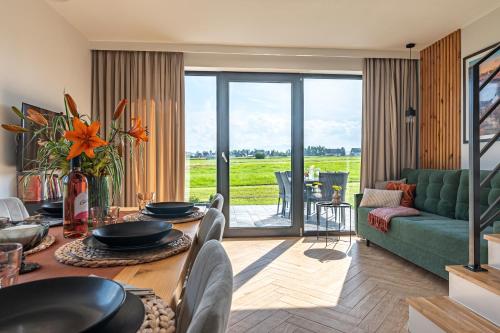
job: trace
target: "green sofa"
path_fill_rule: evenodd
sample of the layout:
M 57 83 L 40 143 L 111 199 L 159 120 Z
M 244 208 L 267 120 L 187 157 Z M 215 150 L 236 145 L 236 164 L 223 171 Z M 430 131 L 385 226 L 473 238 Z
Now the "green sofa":
M 406 178 L 408 184 L 417 184 L 415 202 L 415 207 L 421 211 L 421 216 L 405 217 L 396 217 L 391 220 L 389 232 L 385 233 L 380 232 L 368 224 L 368 213 L 374 208 L 358 207 L 363 194 L 358 194 L 355 201 L 356 229 L 357 234 L 367 240 L 367 245 L 372 242 L 448 280 L 448 274 L 445 269 L 446 265 L 466 264 L 468 260 L 468 195 L 469 175 L 467 170 L 404 169 L 401 178 Z M 500 194 L 500 173 L 497 173 L 481 191 L 481 208 L 483 212 Z M 481 236 L 481 261 L 487 263 L 487 243 Z M 486 228 L 484 234 L 500 232 L 500 222 L 496 221 L 494 225 Z M 488 175 L 490 171 L 481 171 L 481 180 Z

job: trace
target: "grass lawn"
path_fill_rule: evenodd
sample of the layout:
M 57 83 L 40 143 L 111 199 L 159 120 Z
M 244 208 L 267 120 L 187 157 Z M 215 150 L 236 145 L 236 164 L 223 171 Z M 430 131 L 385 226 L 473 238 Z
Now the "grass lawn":
M 231 158 L 230 167 L 231 201 L 232 205 L 271 204 L 277 204 L 278 188 L 275 177 L 274 172 L 290 170 L 291 159 L 285 157 L 269 158 L 264 159 L 246 158 Z M 187 195 L 190 201 L 208 201 L 210 195 L 216 192 L 216 159 L 188 159 L 187 164 L 186 182 L 187 188 Z M 322 157 L 305 157 L 304 165 L 306 170 L 311 164 L 323 171 L 349 171 L 349 176 L 346 197 L 347 201 L 353 203 L 353 195 L 359 191 L 360 157 L 340 157 L 324 156 Z

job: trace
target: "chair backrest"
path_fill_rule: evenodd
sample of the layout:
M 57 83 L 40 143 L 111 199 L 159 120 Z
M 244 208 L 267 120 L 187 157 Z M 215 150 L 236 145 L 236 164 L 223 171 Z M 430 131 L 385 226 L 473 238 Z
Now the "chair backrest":
M 274 172 L 277 183 L 278 184 L 279 192 L 280 195 L 283 195 L 285 192 L 283 181 L 281 176 L 281 172 L 277 171 L 278 172 Z
M 210 208 L 214 208 L 218 210 L 218 211 L 222 211 L 222 210 L 224 203 L 224 196 L 223 198 L 222 194 L 216 193 L 211 203 Z
M 6 198 L 0 198 L 0 217 L 8 217 L 12 221 L 22 221 L 29 217 L 29 214 L 26 209 L 24 205 L 20 199 L 15 197 L 10 197 Z
M 178 307 L 176 329 L 176 333 L 201 333 L 205 332 L 216 333 L 222 333 L 226 332 L 231 307 L 233 286 L 233 275 L 231 263 L 227 255 L 220 242 L 212 240 L 204 244 L 195 260 L 190 274 L 187 281 L 185 292 Z
M 349 173 L 347 172 L 320 172 L 319 177 L 319 181 L 322 185 L 321 187 L 322 199 L 329 202 L 332 198 L 333 192 L 332 186 L 337 185 L 342 187 L 342 190 L 340 191 L 341 201 L 345 203 L 345 195 L 348 177 Z
M 285 196 L 290 197 L 291 197 L 292 189 L 291 182 L 289 178 L 286 173 L 287 172 L 281 172 L 280 174 L 281 176 L 285 192 Z
M 216 240 L 220 241 L 223 235 L 225 223 L 225 218 L 223 214 L 218 210 L 214 208 L 209 208 L 205 215 L 200 223 L 196 239 L 193 244 L 192 254 L 194 259 L 202 247 L 207 241 L 212 240 Z

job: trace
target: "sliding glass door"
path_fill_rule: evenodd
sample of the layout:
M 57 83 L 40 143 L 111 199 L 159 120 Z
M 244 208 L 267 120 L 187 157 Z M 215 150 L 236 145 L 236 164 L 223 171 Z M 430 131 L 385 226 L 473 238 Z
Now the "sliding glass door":
M 207 203 L 216 191 L 224 195 L 225 203 L 223 210 L 226 218 L 225 236 L 266 236 L 299 235 L 324 231 L 326 224 L 325 215 L 318 216 L 315 208 L 317 202 L 331 200 L 333 185 L 341 185 L 342 201 L 352 204 L 354 195 L 359 189 L 361 130 L 361 77 L 350 75 L 310 75 L 292 74 L 204 72 L 189 72 L 186 78 L 186 200 Z M 338 231 L 351 231 L 354 225 L 353 216 L 347 208 L 340 217 L 330 217 L 329 228 Z
M 274 74 L 222 73 L 219 78 L 218 93 L 219 113 L 218 188 L 228 201 L 225 210 L 227 221 L 225 232 L 227 236 L 292 235 L 299 235 L 302 218 L 300 201 L 302 194 L 294 185 L 293 163 L 302 161 L 300 155 L 292 152 L 300 152 L 301 134 L 297 120 L 300 116 L 301 90 L 301 82 L 296 76 L 290 75 Z M 302 169 L 297 169 L 300 177 Z

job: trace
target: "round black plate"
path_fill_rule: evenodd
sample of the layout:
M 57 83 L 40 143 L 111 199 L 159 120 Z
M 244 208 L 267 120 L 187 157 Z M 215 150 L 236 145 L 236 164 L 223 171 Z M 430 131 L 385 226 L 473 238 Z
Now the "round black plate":
M 107 225 L 92 231 L 92 234 L 97 240 L 110 246 L 132 246 L 148 244 L 155 242 L 163 238 L 172 228 L 172 224 L 164 221 L 151 221 L 149 222 L 139 221 L 137 222 L 132 222 L 113 224 Z
M 142 210 L 141 213 L 147 216 L 153 217 L 155 218 L 166 219 L 179 218 L 188 216 L 196 212 L 196 207 L 193 208 L 183 213 L 164 214 L 160 214 L 154 213 L 150 211 L 147 209 Z
M 184 202 L 157 202 L 151 203 L 146 205 L 146 208 L 151 212 L 157 214 L 170 214 L 183 213 L 188 211 L 194 207 L 194 203 Z
M 112 333 L 118 332 L 123 333 L 136 333 L 139 329 L 144 321 L 145 311 L 144 305 L 139 297 L 127 291 L 125 302 L 116 314 L 103 326 L 98 328 L 100 330 L 91 330 L 91 332 L 99 332 L 103 333 L 107 332 Z
M 111 280 L 95 277 L 62 277 L 58 278 L 39 280 L 0 289 L 0 332 L 49 332 L 53 333 L 80 332 L 92 329 L 97 329 L 116 313 L 125 301 L 126 295 L 124 288 L 119 284 Z
M 171 229 L 169 233 L 161 239 L 153 243 L 146 244 L 142 245 L 130 246 L 109 246 L 105 244 L 98 241 L 95 237 L 91 236 L 84 239 L 83 242 L 86 246 L 91 247 L 95 249 L 109 251 L 123 252 L 140 251 L 155 249 L 161 247 L 165 246 L 181 238 L 184 234 L 183 232 L 177 229 Z M 136 222 L 128 222 L 131 223 L 138 223 Z M 146 223 L 150 223 L 149 221 Z
M 49 213 L 54 214 L 58 213 L 62 215 L 63 209 L 63 202 L 61 201 L 57 201 L 55 202 L 51 202 L 45 203 L 41 206 L 42 210 L 43 210 Z
M 35 211 L 38 214 L 40 214 L 47 217 L 58 218 L 63 218 L 63 214 L 61 210 L 61 212 L 53 213 L 51 213 L 42 209 L 39 209 Z

